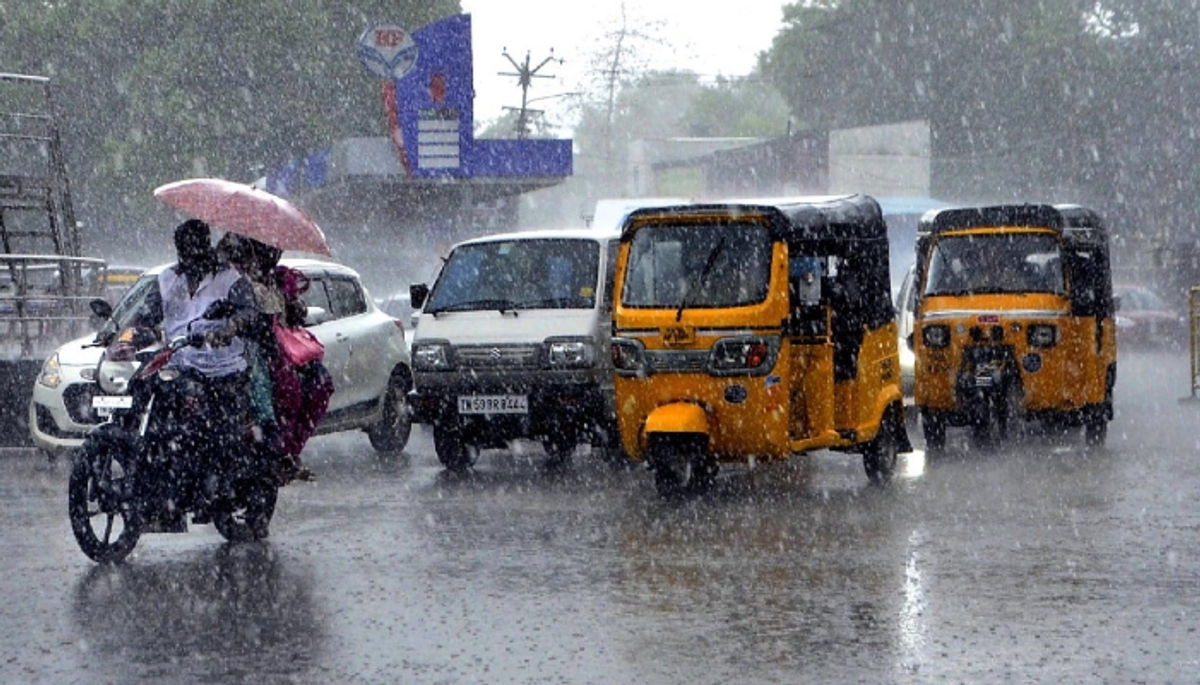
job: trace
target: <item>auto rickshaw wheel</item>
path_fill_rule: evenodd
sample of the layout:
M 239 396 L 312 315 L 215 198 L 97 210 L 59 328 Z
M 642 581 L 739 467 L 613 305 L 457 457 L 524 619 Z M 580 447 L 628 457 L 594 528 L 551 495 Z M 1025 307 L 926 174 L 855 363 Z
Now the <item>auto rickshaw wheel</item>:
M 686 434 L 652 435 L 649 442 L 649 462 L 653 471 L 657 491 L 664 499 L 675 499 L 702 494 L 711 488 L 719 469 L 707 451 L 707 436 Z
M 922 415 L 922 425 L 926 449 L 929 452 L 940 452 L 945 449 L 946 437 L 946 424 L 943 418 L 928 412 Z
M 863 451 L 863 462 L 865 471 L 871 483 L 877 485 L 886 485 L 891 481 L 897 465 L 899 444 L 896 431 L 903 430 L 902 415 L 893 409 L 885 413 L 877 437 L 866 445 Z
M 1103 409 L 1097 408 L 1087 414 L 1084 420 L 1084 429 L 1085 445 L 1089 448 L 1103 448 L 1106 442 L 1108 422 L 1107 417 L 1107 412 Z

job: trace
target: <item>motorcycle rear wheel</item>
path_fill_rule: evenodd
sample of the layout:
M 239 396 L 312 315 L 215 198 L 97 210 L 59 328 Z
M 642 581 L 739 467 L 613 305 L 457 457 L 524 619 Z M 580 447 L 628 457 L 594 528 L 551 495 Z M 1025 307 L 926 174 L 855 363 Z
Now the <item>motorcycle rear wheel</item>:
M 279 486 L 263 477 L 239 484 L 237 498 L 232 507 L 212 512 L 212 522 L 219 533 L 229 542 L 249 542 L 264 539 L 269 536 L 269 526 L 276 504 Z
M 136 547 L 141 531 L 141 524 L 133 494 L 132 471 L 134 456 L 119 449 L 116 444 L 105 441 L 88 442 L 75 458 L 68 484 L 68 511 L 73 533 L 82 551 L 94 561 L 101 563 L 116 563 L 121 561 Z

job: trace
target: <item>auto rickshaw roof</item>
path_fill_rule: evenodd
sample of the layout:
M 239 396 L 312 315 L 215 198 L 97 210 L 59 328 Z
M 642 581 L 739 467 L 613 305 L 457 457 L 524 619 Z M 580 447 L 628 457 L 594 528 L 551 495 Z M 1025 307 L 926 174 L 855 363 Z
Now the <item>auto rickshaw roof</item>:
M 787 240 L 887 240 L 887 229 L 878 203 L 869 195 L 847 195 L 735 200 L 644 208 L 631 212 L 622 226 L 622 241 L 630 240 L 637 226 L 647 221 L 675 217 L 685 219 L 716 215 L 761 214 L 771 218 L 770 227 L 773 238 Z
M 1105 244 L 1107 239 L 1107 232 L 1102 217 L 1093 210 L 1076 204 L 1011 204 L 973 207 L 957 207 L 931 210 L 921 217 L 918 227 L 918 237 L 923 238 L 946 231 L 976 228 L 1009 227 L 1032 227 L 1053 229 L 1063 234 L 1068 241 L 1084 244 Z

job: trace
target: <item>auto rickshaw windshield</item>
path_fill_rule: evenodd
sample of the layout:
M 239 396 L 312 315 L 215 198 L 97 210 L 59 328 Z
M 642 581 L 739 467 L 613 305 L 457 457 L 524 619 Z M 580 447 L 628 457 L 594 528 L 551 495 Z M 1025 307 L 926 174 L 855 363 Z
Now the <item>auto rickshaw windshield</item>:
M 773 241 L 765 225 L 749 223 L 715 224 L 653 225 L 643 227 L 633 236 L 621 302 L 625 307 L 646 308 L 692 308 L 741 306 L 763 302 L 768 292 Z
M 998 234 L 946 235 L 938 238 L 932 249 L 923 292 L 926 296 L 1004 293 L 1018 294 L 1031 292 L 1061 294 L 1065 292 L 1059 242 L 1056 236 L 1046 233 L 1002 233 Z

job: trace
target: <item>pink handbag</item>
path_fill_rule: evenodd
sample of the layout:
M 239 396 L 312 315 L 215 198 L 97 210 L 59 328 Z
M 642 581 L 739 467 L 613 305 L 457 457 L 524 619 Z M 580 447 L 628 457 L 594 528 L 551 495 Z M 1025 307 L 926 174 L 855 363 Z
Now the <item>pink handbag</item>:
M 323 359 L 324 349 L 323 345 L 312 332 L 305 328 L 284 326 L 277 317 L 273 325 L 274 332 L 281 358 L 287 363 L 294 366 L 301 366 L 310 362 Z

